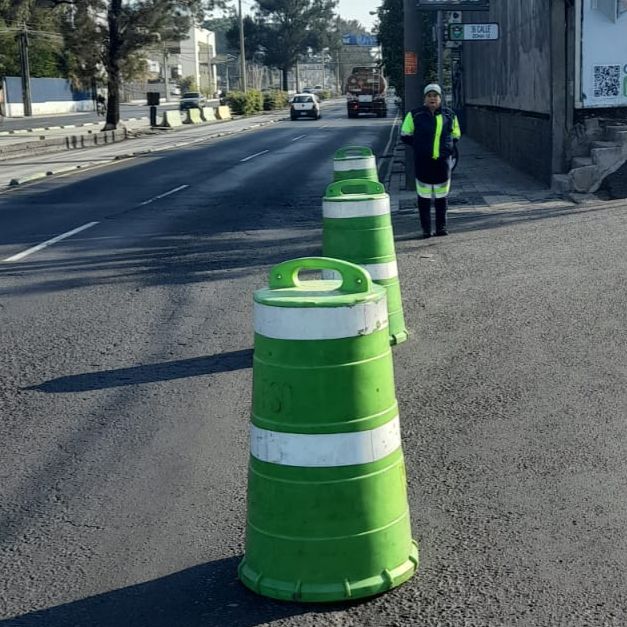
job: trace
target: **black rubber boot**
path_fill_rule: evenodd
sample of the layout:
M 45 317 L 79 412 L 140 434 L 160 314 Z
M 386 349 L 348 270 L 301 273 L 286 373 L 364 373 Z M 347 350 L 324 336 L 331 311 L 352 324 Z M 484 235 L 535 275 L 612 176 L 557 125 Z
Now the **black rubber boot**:
M 447 201 L 447 197 L 435 199 L 435 206 L 436 228 L 436 236 L 443 236 L 448 234 L 446 226 Z
M 422 228 L 424 238 L 431 237 L 431 200 L 427 198 L 418 197 L 418 206 L 421 226 Z

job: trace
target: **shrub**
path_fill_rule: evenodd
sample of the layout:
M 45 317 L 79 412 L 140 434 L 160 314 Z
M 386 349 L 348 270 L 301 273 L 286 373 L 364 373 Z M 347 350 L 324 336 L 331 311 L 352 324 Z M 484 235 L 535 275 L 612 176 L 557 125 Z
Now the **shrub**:
M 250 90 L 245 93 L 240 91 L 236 91 L 230 92 L 227 96 L 227 102 L 233 112 L 234 113 L 240 115 L 251 115 L 263 111 L 263 98 L 261 92 L 257 90 Z
M 193 76 L 188 76 L 183 78 L 179 82 L 180 88 L 182 92 L 198 91 L 197 85 Z
M 273 90 L 263 94 L 263 109 L 267 111 L 285 108 L 289 102 L 289 98 L 287 93 L 282 91 L 277 90 Z
M 332 94 L 330 90 L 322 90 L 317 93 L 319 100 L 326 100 L 331 98 Z

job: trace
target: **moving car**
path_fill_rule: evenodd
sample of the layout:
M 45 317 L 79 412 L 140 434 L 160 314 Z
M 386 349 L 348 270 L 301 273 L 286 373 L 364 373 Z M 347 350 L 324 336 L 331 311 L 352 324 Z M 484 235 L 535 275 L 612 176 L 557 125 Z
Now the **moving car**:
M 185 92 L 181 97 L 179 105 L 179 109 L 182 111 L 194 108 L 202 108 L 206 103 L 206 99 L 201 93 L 197 92 Z
M 291 100 L 290 111 L 290 119 L 295 120 L 301 117 L 311 117 L 316 120 L 321 117 L 319 101 L 315 95 L 306 93 L 296 94 Z

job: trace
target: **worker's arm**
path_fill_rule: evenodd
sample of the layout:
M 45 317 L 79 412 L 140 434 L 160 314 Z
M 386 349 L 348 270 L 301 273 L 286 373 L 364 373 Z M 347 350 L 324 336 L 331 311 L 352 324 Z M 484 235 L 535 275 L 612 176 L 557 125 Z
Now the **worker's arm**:
M 408 145 L 413 145 L 414 125 L 413 115 L 410 110 L 406 115 L 401 128 L 401 141 Z

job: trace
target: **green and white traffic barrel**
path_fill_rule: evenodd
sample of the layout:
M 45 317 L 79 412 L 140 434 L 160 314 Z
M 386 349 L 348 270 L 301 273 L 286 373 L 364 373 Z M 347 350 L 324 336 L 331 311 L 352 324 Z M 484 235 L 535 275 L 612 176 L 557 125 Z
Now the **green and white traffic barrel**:
M 336 151 L 333 160 L 334 176 L 333 180 L 338 181 L 348 179 L 366 179 L 374 181 L 379 181 L 377 169 L 376 159 L 371 149 L 367 147 L 357 146 L 347 146 Z
M 348 261 L 359 265 L 368 272 L 376 284 L 386 287 L 387 296 L 390 340 L 391 344 L 398 344 L 406 340 L 408 336 L 405 324 L 395 250 L 393 231 L 390 210 L 390 200 L 382 183 L 360 179 L 340 181 L 328 186 L 323 202 L 323 255 Z
M 395 397 L 392 358 L 388 338 L 385 290 L 373 284 L 367 273 L 355 264 L 324 258 L 302 258 L 280 264 L 271 269 L 269 287 L 254 293 L 255 344 L 253 366 L 253 392 L 246 548 L 238 573 L 242 582 L 255 593 L 278 599 L 311 602 L 350 600 L 382 593 L 407 581 L 418 567 L 418 548 L 411 535 L 397 401 Z M 341 280 L 299 280 L 302 269 L 338 271 Z

